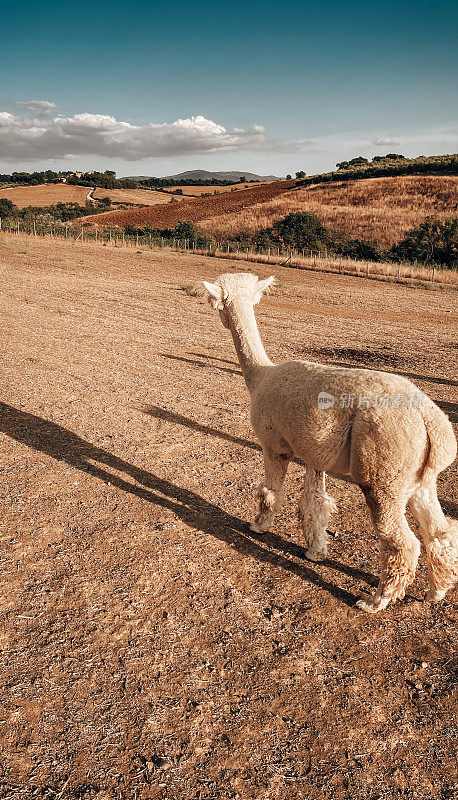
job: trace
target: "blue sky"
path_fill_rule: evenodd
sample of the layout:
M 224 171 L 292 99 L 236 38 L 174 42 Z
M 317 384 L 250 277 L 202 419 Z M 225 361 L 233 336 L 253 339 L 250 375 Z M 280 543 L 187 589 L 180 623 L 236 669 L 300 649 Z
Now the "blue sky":
M 267 2 L 234 0 L 224 3 L 177 0 L 173 3 L 141 2 L 20 2 L 14 7 L 0 0 L 0 169 L 77 168 L 115 169 L 118 174 L 166 174 L 194 168 L 235 169 L 282 175 L 302 168 L 309 173 L 330 168 L 341 158 L 394 151 L 414 155 L 458 151 L 456 79 L 458 14 L 455 5 L 438 2 L 335 2 Z

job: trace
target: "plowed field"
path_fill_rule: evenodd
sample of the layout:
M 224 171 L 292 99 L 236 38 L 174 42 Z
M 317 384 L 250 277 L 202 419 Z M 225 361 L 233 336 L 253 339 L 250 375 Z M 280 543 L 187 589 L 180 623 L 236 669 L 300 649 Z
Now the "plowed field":
M 101 227 L 111 225 L 123 226 L 129 224 L 143 226 L 149 223 L 159 228 L 166 228 L 173 227 L 180 221 L 192 221 L 197 222 L 208 217 L 223 214 L 234 214 L 253 204 L 266 202 L 286 191 L 293 185 L 293 181 L 278 181 L 248 189 L 239 190 L 234 192 L 226 192 L 208 197 L 187 198 L 164 206 L 109 212 L 103 214 L 85 217 L 83 221 L 95 224 Z

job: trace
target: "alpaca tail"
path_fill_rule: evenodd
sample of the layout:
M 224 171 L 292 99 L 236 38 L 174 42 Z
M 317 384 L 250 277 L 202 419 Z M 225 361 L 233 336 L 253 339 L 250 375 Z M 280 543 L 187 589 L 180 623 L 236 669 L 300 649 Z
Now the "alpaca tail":
M 457 442 L 451 425 L 445 414 L 431 401 L 421 409 L 425 423 L 430 447 L 428 459 L 417 487 L 409 502 L 411 510 L 419 526 L 426 551 L 428 564 L 430 588 L 427 599 L 435 601 L 443 599 L 448 589 L 452 588 L 458 580 L 458 521 L 445 516 L 438 500 L 436 484 L 437 475 L 454 461 L 457 451 Z
M 421 484 L 427 484 L 436 479 L 437 475 L 450 465 L 455 460 L 457 453 L 457 443 L 451 423 L 445 413 L 432 401 L 425 397 L 425 402 L 422 407 L 421 411 L 426 428 L 429 444 L 429 450 L 428 459 L 423 471 L 421 479 Z
M 429 600 L 441 600 L 449 589 L 453 587 L 458 581 L 458 521 L 445 516 L 438 500 L 435 485 L 427 485 L 421 484 L 409 500 L 409 506 L 415 519 L 419 526 L 422 539 L 425 547 L 428 566 L 430 589 L 428 595 Z

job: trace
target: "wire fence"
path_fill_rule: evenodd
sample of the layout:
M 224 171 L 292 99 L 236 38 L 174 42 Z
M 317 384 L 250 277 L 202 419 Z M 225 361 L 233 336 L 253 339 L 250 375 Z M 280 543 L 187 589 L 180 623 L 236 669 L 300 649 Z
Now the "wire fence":
M 393 280 L 405 283 L 434 283 L 458 289 L 458 270 L 410 263 L 365 261 L 333 254 L 326 251 L 302 250 L 278 247 L 258 247 L 216 239 L 204 242 L 190 239 L 165 236 L 158 232 L 131 233 L 123 228 L 112 228 L 100 229 L 63 223 L 4 219 L 0 218 L 0 232 L 12 234 L 23 234 L 34 237 L 65 240 L 76 243 L 90 242 L 105 246 L 134 248 L 145 250 L 169 249 L 202 255 L 276 265 L 287 266 L 293 268 L 359 276 L 379 280 Z

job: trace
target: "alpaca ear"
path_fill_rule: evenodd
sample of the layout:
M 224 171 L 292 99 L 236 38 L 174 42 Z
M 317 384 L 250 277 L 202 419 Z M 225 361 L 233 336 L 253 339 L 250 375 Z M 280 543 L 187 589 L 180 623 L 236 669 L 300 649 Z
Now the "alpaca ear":
M 268 278 L 263 280 L 258 280 L 253 295 L 253 304 L 259 303 L 263 295 L 269 291 L 269 287 L 275 284 L 276 279 L 273 275 Z
M 205 290 L 207 294 L 207 299 L 210 304 L 216 310 L 221 310 L 223 307 L 223 302 L 227 297 L 227 293 L 222 287 L 217 284 L 210 283 L 206 281 L 202 281 Z

